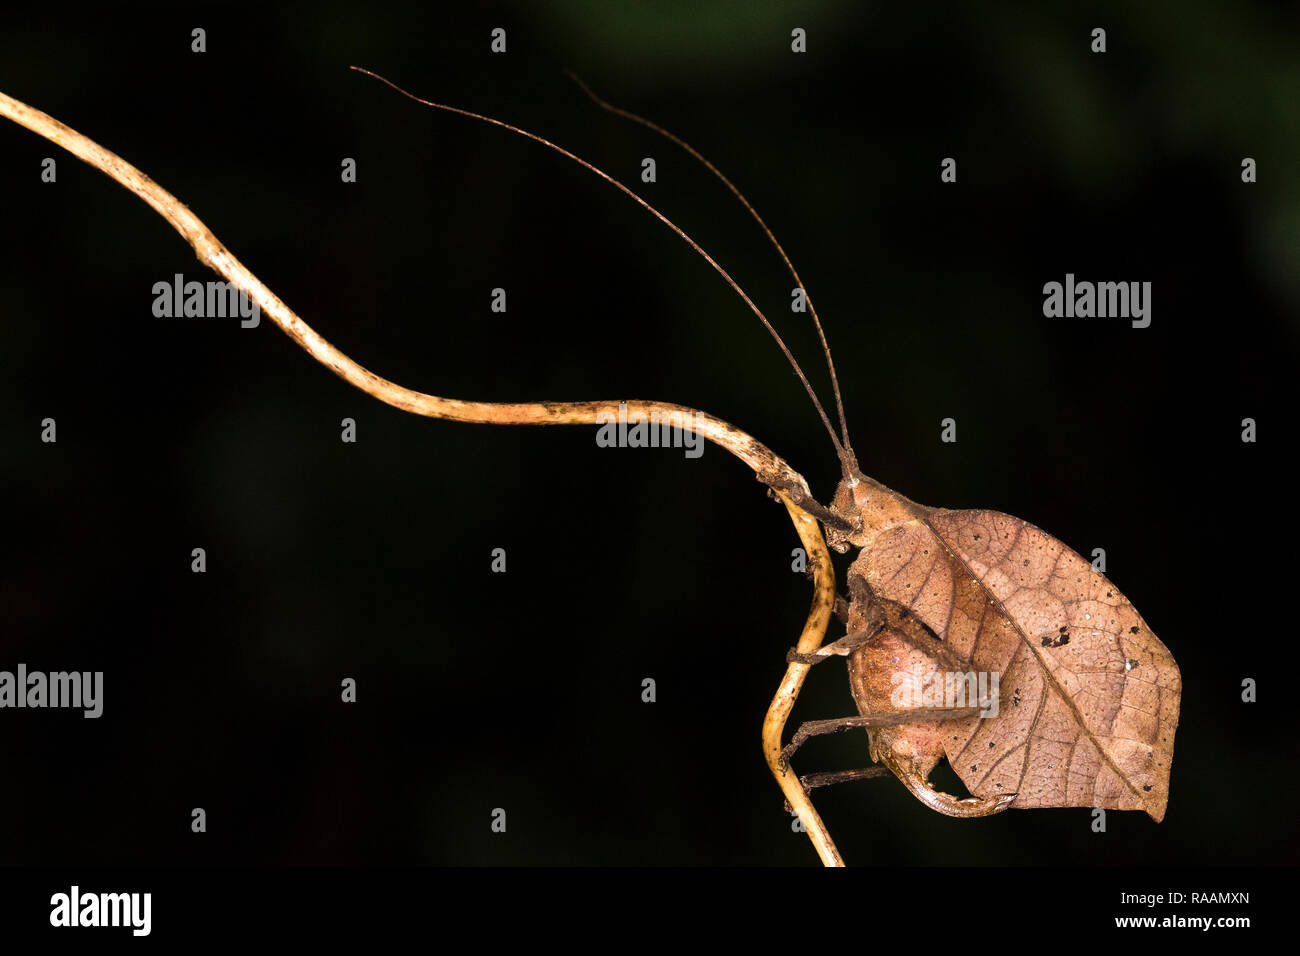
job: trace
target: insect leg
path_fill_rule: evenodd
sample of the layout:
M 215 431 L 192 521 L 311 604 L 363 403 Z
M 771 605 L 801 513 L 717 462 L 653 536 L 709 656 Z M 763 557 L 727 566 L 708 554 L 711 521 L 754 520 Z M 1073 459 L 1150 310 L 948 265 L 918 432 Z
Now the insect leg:
M 820 521 L 827 528 L 847 533 L 855 529 L 850 521 L 831 509 L 818 503 L 803 487 L 786 477 L 774 474 L 759 474 L 758 479 L 773 489 L 786 492 L 797 506 Z
M 878 625 L 867 629 L 850 633 L 841 638 L 810 653 L 800 653 L 794 648 L 787 652 L 786 658 L 787 662 L 814 665 L 835 656 L 846 657 L 877 636 L 882 628 Z
M 783 770 L 788 768 L 790 758 L 810 738 L 854 728 L 866 728 L 878 725 L 874 718 L 856 716 L 803 722 L 780 754 L 779 765 Z
M 891 772 L 888 768 L 880 766 L 875 766 L 860 769 L 808 774 L 799 776 L 800 782 L 806 791 L 841 783 L 890 776 Z M 786 812 L 793 812 L 787 799 L 785 806 Z
M 781 753 L 780 764 L 783 769 L 787 767 L 792 756 L 803 744 L 813 737 L 856 728 L 872 729 L 897 726 L 925 721 L 965 719 L 980 714 L 980 708 L 908 708 L 897 712 L 809 721 L 802 723 Z

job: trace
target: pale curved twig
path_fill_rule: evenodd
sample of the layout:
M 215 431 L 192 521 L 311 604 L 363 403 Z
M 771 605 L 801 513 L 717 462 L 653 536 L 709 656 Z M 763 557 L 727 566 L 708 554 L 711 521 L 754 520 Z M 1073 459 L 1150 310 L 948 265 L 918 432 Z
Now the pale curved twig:
M 45 113 L 0 92 L 0 114 L 46 138 L 107 175 L 148 203 L 190 243 L 201 262 L 247 293 L 260 309 L 312 356 L 355 387 L 394 407 L 424 416 L 471 423 L 548 425 L 565 424 L 599 424 L 600 415 L 617 416 L 623 403 L 626 415 L 683 415 L 695 432 L 733 453 L 761 475 L 785 477 L 807 490 L 806 481 L 779 457 L 747 433 L 714 416 L 677 404 L 649 401 L 614 401 L 493 403 L 450 399 L 408 389 L 363 368 L 316 332 L 242 264 L 185 205 L 130 163 Z
M 444 398 L 404 388 L 362 367 L 319 335 L 224 247 L 198 217 L 163 188 L 125 160 L 47 114 L 0 92 L 0 114 L 63 148 L 135 193 L 170 223 L 194 248 L 199 260 L 244 292 L 293 340 L 346 381 L 380 401 L 415 414 L 463 422 L 493 424 L 597 424 L 601 414 L 618 415 L 619 401 L 504 403 L 475 402 Z M 842 866 L 839 855 L 796 775 L 778 767 L 783 726 L 809 667 L 792 663 L 764 724 L 764 750 L 774 774 L 825 863 Z M 806 481 L 785 462 L 747 433 L 717 418 L 687 407 L 664 402 L 628 401 L 625 413 L 688 414 L 696 432 L 736 455 L 765 480 L 777 478 L 807 491 Z M 812 606 L 798 646 L 801 652 L 811 652 L 821 644 L 834 603 L 834 574 L 817 520 L 793 502 L 788 491 L 781 487 L 775 491 L 787 508 L 814 570 L 816 587 Z
M 781 764 L 782 740 L 785 724 L 810 668 L 808 664 L 790 663 L 768 711 L 763 728 L 763 748 L 766 761 L 792 808 L 798 815 L 824 865 L 842 867 L 844 863 L 822 820 L 813 806 L 805 788 L 794 770 Z M 834 571 L 818 522 L 780 493 L 805 548 L 814 578 L 814 595 L 807 619 L 797 646 L 799 653 L 812 653 L 820 647 L 833 612 L 835 600 Z

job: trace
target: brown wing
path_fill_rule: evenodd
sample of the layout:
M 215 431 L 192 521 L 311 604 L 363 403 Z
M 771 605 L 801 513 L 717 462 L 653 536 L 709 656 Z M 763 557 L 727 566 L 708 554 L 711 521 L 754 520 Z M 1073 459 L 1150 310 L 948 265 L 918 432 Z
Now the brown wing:
M 999 675 L 999 708 L 996 716 L 954 724 L 944 741 L 947 759 L 972 794 L 985 798 L 1016 791 L 1016 808 L 1075 806 L 1144 810 L 1158 822 L 1165 812 L 1181 685 L 1177 663 L 1126 598 L 1085 560 L 1056 539 L 1021 519 L 995 512 L 934 510 L 882 533 L 853 565 L 876 593 L 911 608 L 971 669 Z

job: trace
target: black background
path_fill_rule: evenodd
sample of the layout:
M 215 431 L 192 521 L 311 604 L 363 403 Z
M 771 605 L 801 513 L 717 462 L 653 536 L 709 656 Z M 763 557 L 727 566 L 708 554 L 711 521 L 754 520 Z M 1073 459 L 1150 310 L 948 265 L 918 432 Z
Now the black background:
M 654 398 L 702 408 L 748 430 L 799 469 L 824 501 L 839 475 L 829 441 L 781 355 L 742 303 L 684 243 L 589 172 L 511 133 L 421 107 L 346 67 L 363 64 L 423 96 L 493 115 L 561 143 L 635 187 L 719 259 L 776 322 L 816 383 L 826 382 L 807 317 L 789 313 L 790 278 L 741 207 L 689 157 L 647 131 L 595 109 L 561 72 L 572 67 L 609 100 L 654 119 L 693 143 L 743 189 L 785 243 L 821 313 L 840 368 L 850 428 L 865 472 L 924 504 L 1002 509 L 1041 526 L 1083 554 L 1105 547 L 1109 573 L 1177 657 L 1185 684 L 1166 821 L 1113 811 L 1098 835 L 1086 807 L 956 821 L 931 813 L 891 780 L 821 792 L 816 801 L 850 864 L 1295 863 L 1300 842 L 1289 697 L 1293 620 L 1291 475 L 1300 253 L 1297 16 L 1290 4 L 908 4 L 590 3 L 386 7 L 352 4 L 43 15 L 7 24 L 0 38 L 0 88 L 116 150 L 191 207 L 238 257 L 319 332 L 363 365 L 410 388 L 479 401 Z M 696 461 L 678 451 L 597 449 L 591 428 L 487 428 L 421 419 L 377 403 L 316 364 L 271 325 L 152 317 L 153 282 L 212 278 L 168 225 L 135 197 L 33 134 L 5 122 L 0 142 L 0 668 L 105 670 L 105 714 L 0 711 L 0 863 L 815 864 L 760 756 L 759 727 L 807 608 L 810 585 L 789 568 L 794 531 L 744 466 L 713 445 Z M 1043 318 L 1041 287 L 1065 276 L 1153 282 L 1153 324 Z M 852 711 L 841 667 L 812 674 L 793 722 Z M 802 772 L 865 764 L 864 733 L 811 744 L 797 765 Z M 1240 182 L 1241 157 L 1258 160 L 1259 183 Z M 1108 29 L 1108 53 L 1089 52 L 1092 27 Z M 642 157 L 657 159 L 658 183 L 638 182 Z M 944 156 L 958 159 L 958 183 L 939 183 Z M 339 702 L 342 678 L 358 680 L 359 703 Z M 488 52 L 495 26 L 508 30 L 508 54 Z M 357 159 L 359 183 L 340 182 L 341 158 Z M 790 53 L 792 28 L 808 30 L 808 54 Z M 494 286 L 508 289 L 508 313 L 489 312 Z M 190 573 L 191 548 L 207 549 L 208 573 Z M 958 420 L 958 443 L 939 442 L 942 418 Z M 357 419 L 359 442 L 340 442 L 341 418 Z M 58 444 L 38 440 L 45 416 L 58 420 Z M 191 808 L 207 810 L 208 833 L 190 833 Z M 1240 702 L 1245 677 L 1259 681 L 1259 704 Z M 207 29 L 207 53 L 189 52 L 193 27 Z M 507 549 L 508 573 L 489 572 L 494 547 Z M 39 182 L 45 156 L 57 159 L 57 184 Z M 1258 420 L 1258 444 L 1239 440 L 1246 416 Z M 490 832 L 495 807 L 508 810 L 507 834 Z M 657 680 L 658 702 L 641 702 L 642 678 Z

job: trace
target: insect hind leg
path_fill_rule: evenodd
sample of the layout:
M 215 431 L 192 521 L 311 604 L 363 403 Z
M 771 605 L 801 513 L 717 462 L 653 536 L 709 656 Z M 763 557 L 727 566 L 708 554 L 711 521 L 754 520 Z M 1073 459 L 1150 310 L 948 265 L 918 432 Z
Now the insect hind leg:
M 787 768 L 791 757 L 811 738 L 856 728 L 870 729 L 883 728 L 915 723 L 919 720 L 955 720 L 964 719 L 979 714 L 978 708 L 960 708 L 937 710 L 915 708 L 896 712 L 867 716 L 855 716 L 808 721 L 801 724 L 781 753 L 780 764 L 782 769 Z

